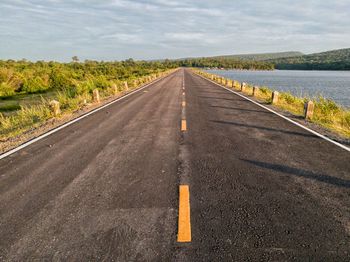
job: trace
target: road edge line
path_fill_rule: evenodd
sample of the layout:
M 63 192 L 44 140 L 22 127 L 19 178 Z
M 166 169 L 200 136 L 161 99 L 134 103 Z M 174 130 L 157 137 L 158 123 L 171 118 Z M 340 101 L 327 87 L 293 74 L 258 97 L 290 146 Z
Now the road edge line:
M 253 100 L 237 92 L 219 84 L 200 75 L 195 73 L 198 76 L 214 84 L 231 92 L 251 102 L 268 111 L 273 113 L 278 116 L 288 121 L 313 134 L 329 142 L 330 142 L 347 151 L 350 152 L 350 148 L 325 136 L 301 124 L 277 112 Z
M 135 90 L 105 104 L 86 113 L 65 123 L 46 132 L 20 145 L 1 154 L 0 155 L 0 160 L 5 158 L 32 144 L 52 134 L 57 132 L 62 129 L 75 123 L 86 117 L 95 113 L 121 100 L 126 98 L 131 95 L 136 93 L 166 78 L 177 72 L 179 70 L 176 70 L 176 71 L 170 74 L 155 80 L 154 81 L 143 86 Z

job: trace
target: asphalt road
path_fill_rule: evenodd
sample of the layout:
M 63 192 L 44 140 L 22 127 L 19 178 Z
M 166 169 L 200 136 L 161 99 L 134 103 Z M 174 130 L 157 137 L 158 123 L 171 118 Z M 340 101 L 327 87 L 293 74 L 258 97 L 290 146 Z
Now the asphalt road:
M 137 93 L 115 103 L 27 147 L 0 161 L 0 261 L 46 260 L 51 261 L 255 261 L 283 260 L 350 261 L 350 153 L 310 133 L 240 97 L 186 70 L 181 70 Z M 190 194 L 191 242 L 177 243 L 179 203 L 179 185 L 188 185 Z M 182 131 L 182 119 L 186 120 L 186 130 Z

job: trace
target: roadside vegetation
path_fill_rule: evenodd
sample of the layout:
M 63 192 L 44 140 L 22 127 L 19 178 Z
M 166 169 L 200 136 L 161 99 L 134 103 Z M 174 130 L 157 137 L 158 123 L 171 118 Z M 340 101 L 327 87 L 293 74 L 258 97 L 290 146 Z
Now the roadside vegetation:
M 306 102 L 311 101 L 314 103 L 314 112 L 312 118 L 307 120 L 327 128 L 328 129 L 347 138 L 350 138 L 350 110 L 344 108 L 329 99 L 323 97 L 315 98 L 304 98 L 293 96 L 292 94 L 285 92 L 280 92 L 278 102 L 273 104 L 276 107 L 287 111 L 297 116 L 304 117 L 304 106 Z M 196 70 L 197 73 L 209 79 L 211 79 L 219 83 L 228 81 L 227 86 L 238 91 L 241 91 L 241 83 L 234 80 L 234 85 L 232 88 L 232 80 L 223 78 L 223 77 L 198 70 Z M 255 93 L 254 97 L 261 102 L 271 104 L 273 90 L 267 87 L 259 87 L 258 91 Z M 247 83 L 244 93 L 245 95 L 252 96 L 253 92 L 253 86 L 248 84 Z
M 45 62 L 41 61 L 33 63 L 24 60 L 20 61 L 0 61 L 0 142 L 13 137 L 38 126 L 54 116 L 49 106 L 50 100 L 57 100 L 60 104 L 61 112 L 60 116 L 65 114 L 69 114 L 86 106 L 92 103 L 92 93 L 94 89 L 98 89 L 101 99 L 110 97 L 121 94 L 127 90 L 131 90 L 154 79 L 163 75 L 165 71 L 175 68 L 178 64 L 174 63 L 135 61 L 131 59 L 119 62 L 106 62 L 86 61 L 80 64 L 75 56 L 72 63 Z
M 274 67 L 273 63 L 260 61 L 254 61 L 242 60 L 238 58 L 224 57 L 210 57 L 206 58 L 191 58 L 172 61 L 177 63 L 179 66 L 186 67 L 209 68 L 218 68 L 231 69 L 252 70 L 273 70 Z

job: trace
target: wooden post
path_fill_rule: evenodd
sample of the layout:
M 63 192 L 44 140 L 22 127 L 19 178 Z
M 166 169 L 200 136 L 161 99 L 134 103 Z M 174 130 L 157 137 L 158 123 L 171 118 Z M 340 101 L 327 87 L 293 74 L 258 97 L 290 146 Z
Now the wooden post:
M 93 92 L 93 102 L 98 103 L 100 102 L 99 90 L 98 89 L 94 89 Z
M 245 92 L 246 88 L 246 83 L 242 82 L 241 85 L 241 92 Z
M 272 96 L 272 104 L 276 104 L 278 102 L 279 92 L 277 91 L 273 91 Z
M 126 80 L 124 83 L 125 90 L 128 90 L 128 84 Z
M 314 110 L 314 103 L 311 101 L 309 101 L 305 103 L 304 108 L 304 113 L 305 119 L 312 119 Z
M 55 100 L 51 100 L 49 103 L 50 108 L 54 116 L 58 116 L 61 112 L 60 108 L 60 104 L 59 102 Z
M 235 88 L 235 80 L 232 80 L 232 88 Z
M 253 91 L 252 95 L 255 96 L 256 96 L 259 90 L 259 87 L 257 86 L 255 86 L 253 87 Z

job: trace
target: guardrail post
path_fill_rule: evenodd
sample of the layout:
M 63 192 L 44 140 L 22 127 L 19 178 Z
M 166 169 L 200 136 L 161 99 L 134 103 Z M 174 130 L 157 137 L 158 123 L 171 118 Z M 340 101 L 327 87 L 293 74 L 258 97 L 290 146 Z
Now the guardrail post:
M 54 116 L 58 116 L 61 112 L 60 108 L 60 104 L 59 102 L 55 100 L 51 100 L 49 103 L 50 108 L 52 113 L 53 113 Z
M 93 102 L 98 103 L 100 102 L 100 98 L 99 91 L 98 89 L 94 89 L 93 92 Z
M 272 104 L 276 104 L 278 101 L 279 96 L 279 92 L 277 91 L 273 91 L 272 96 Z
M 124 83 L 125 90 L 128 90 L 128 84 L 126 80 Z
M 241 92 L 244 92 L 246 88 L 246 83 L 242 82 L 241 85 Z
M 311 101 L 309 101 L 305 103 L 304 106 L 304 113 L 305 119 L 312 119 L 314 110 L 314 103 Z
M 253 87 L 253 91 L 252 95 L 255 96 L 256 96 L 259 90 L 259 87 L 257 86 L 255 86 Z

